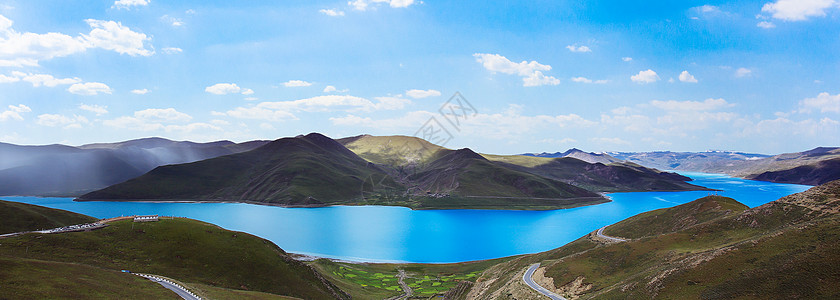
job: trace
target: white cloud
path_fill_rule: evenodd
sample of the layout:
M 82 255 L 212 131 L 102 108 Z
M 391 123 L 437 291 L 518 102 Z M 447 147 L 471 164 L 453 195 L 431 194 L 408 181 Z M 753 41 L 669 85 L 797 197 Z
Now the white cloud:
M 417 99 L 425 98 L 430 97 L 436 97 L 441 95 L 441 91 L 433 90 L 434 89 L 424 90 L 413 89 L 411 90 L 406 91 L 406 95 L 412 98 Z
M 319 12 L 328 16 L 336 17 L 337 16 L 343 16 L 346 14 L 342 11 L 333 9 L 320 9 Z
M 731 107 L 735 105 L 727 102 L 725 99 L 720 98 L 716 99 L 710 98 L 701 102 L 699 101 L 680 101 L 670 100 L 666 101 L 654 100 L 650 102 L 650 105 L 657 108 L 668 111 L 706 111 L 715 110 L 727 107 Z
M 214 124 L 203 123 L 201 122 L 184 124 L 193 118 L 189 115 L 178 111 L 173 108 L 168 108 L 164 109 L 148 109 L 135 112 L 133 116 L 124 116 L 111 120 L 104 120 L 103 125 L 120 129 L 126 129 L 142 131 L 158 131 L 160 130 L 168 132 L 176 131 L 181 132 L 188 133 L 199 130 L 222 130 L 217 126 L 220 122 L 213 122 Z
M 631 80 L 634 82 L 639 83 L 652 83 L 657 81 L 661 79 L 660 78 L 655 71 L 649 69 L 645 71 L 641 71 L 636 75 L 631 76 Z
M 323 89 L 324 94 L 325 93 L 330 93 L 334 92 L 345 93 L 349 91 L 349 89 L 346 89 L 338 90 L 335 86 L 329 85 Z
M 622 57 L 622 61 L 627 62 L 629 62 L 633 60 L 633 58 L 629 57 Z
M 131 90 L 131 93 L 139 95 L 144 95 L 150 92 L 150 90 L 143 88 L 145 89 L 137 89 Z
M 221 114 L 237 118 L 248 119 L 254 119 L 270 121 L 275 121 L 294 120 L 299 119 L 292 113 L 299 112 L 324 112 L 337 111 L 356 112 L 360 111 L 367 112 L 382 110 L 396 110 L 401 109 L 411 102 L 410 100 L 397 97 L 375 97 L 376 102 L 360 97 L 345 95 L 327 95 L 290 101 L 268 102 L 262 102 L 254 106 L 246 107 L 239 107 Z
M 151 38 L 142 33 L 135 32 L 118 22 L 87 19 L 86 21 L 92 29 L 88 35 L 83 36 L 90 46 L 114 51 L 121 54 L 127 54 L 131 56 L 149 56 L 155 53 L 145 48 L 144 42 L 151 40 Z
M 777 26 L 771 22 L 766 21 L 762 21 L 758 23 L 757 22 L 756 26 L 761 28 L 768 29 L 774 28 Z
M 183 52 L 184 51 L 180 48 L 174 47 L 166 47 L 162 49 L 164 53 L 169 54 L 178 54 Z
M 702 5 L 704 6 L 696 7 L 695 9 L 702 13 L 716 13 L 721 12 L 720 8 L 716 6 L 710 5 Z
M 801 21 L 806 20 L 811 17 L 822 17 L 826 16 L 826 11 L 830 8 L 838 6 L 838 0 L 779 0 L 773 3 L 766 3 L 762 8 L 762 12 L 769 13 L 771 14 L 773 18 L 789 21 Z
M 814 98 L 806 98 L 799 102 L 799 111 L 802 113 L 808 113 L 813 110 L 817 110 L 823 113 L 829 112 L 840 113 L 840 94 L 835 95 L 831 95 L 827 92 L 823 92 Z
M 154 122 L 186 122 L 191 120 L 193 118 L 189 115 L 181 112 L 179 112 L 173 108 L 167 108 L 165 109 L 147 109 L 135 112 L 134 115 L 136 118 Z
M 693 83 L 697 83 L 698 81 L 696 78 L 687 71 L 683 71 L 679 76 L 679 80 L 682 82 Z
M 286 87 L 307 87 L 312 85 L 312 83 L 306 81 L 298 80 L 290 80 L 282 84 Z
M 52 127 L 56 127 L 61 126 L 66 129 L 75 128 L 81 128 L 82 124 L 86 124 L 90 123 L 88 119 L 82 116 L 75 115 L 71 117 L 55 114 L 43 114 L 38 116 L 36 123 L 43 126 Z
M 29 107 L 23 104 L 16 105 L 18 106 L 12 105 L 8 105 L 8 109 L 4 111 L 0 112 L 0 121 L 13 120 L 19 120 L 17 121 L 24 120 L 20 113 L 27 113 L 33 111 Z
M 160 19 L 162 22 L 170 24 L 171 26 L 178 27 L 182 26 L 185 24 L 181 19 L 177 18 L 167 15 L 163 15 Z
M 255 97 L 248 97 L 244 98 L 244 100 L 248 101 L 252 101 L 259 100 L 259 98 Z
M 20 81 L 20 78 L 16 76 L 8 76 L 0 74 L 0 83 L 11 83 Z
M 542 71 L 551 71 L 551 65 L 544 65 L 534 61 L 529 62 L 525 61 L 518 63 L 514 63 L 505 57 L 498 54 L 492 54 L 476 53 L 474 56 L 477 62 L 481 63 L 485 69 L 494 73 L 498 72 L 508 74 L 515 74 L 523 78 L 523 86 L 530 87 L 530 86 L 553 85 L 560 84 L 560 80 L 554 77 L 544 75 Z
M 570 79 L 574 82 L 580 83 L 595 84 L 604 84 L 610 82 L 607 80 L 592 80 L 588 78 L 584 77 L 574 77 Z
M 742 68 L 738 68 L 735 72 L 735 76 L 740 78 L 745 77 L 751 76 L 752 72 L 752 70 L 746 68 L 740 67 Z
M 50 87 L 54 87 L 58 85 L 64 85 L 77 83 L 82 81 L 78 78 L 66 78 L 60 79 L 48 74 L 24 74 L 20 72 L 15 72 L 12 74 L 17 74 L 21 76 L 22 80 L 31 83 L 34 87 L 45 86 Z
M 569 45 L 565 47 L 572 52 L 577 52 L 582 53 L 591 52 L 591 49 L 587 46 L 579 46 Z
M 83 110 L 89 111 L 94 113 L 98 116 L 108 113 L 107 106 L 94 105 L 80 104 L 79 108 Z
M 146 6 L 149 4 L 150 0 L 116 0 L 113 5 L 112 8 L 123 9 L 130 9 L 131 7 L 142 6 Z
M 218 83 L 211 86 L 205 87 L 205 92 L 217 95 L 224 95 L 234 93 L 240 93 L 244 95 L 250 95 L 254 93 L 254 91 L 250 89 L 244 88 L 239 87 L 236 83 Z
M 78 83 L 74 84 L 68 88 L 68 91 L 73 94 L 90 96 L 91 95 L 97 95 L 101 93 L 108 94 L 112 94 L 112 89 L 104 83 L 96 82 L 88 82 L 86 83 Z
M 393 8 L 402 8 L 407 7 L 416 3 L 414 0 L 354 0 L 347 3 L 351 6 L 357 10 L 364 11 L 368 9 L 370 5 L 387 4 Z

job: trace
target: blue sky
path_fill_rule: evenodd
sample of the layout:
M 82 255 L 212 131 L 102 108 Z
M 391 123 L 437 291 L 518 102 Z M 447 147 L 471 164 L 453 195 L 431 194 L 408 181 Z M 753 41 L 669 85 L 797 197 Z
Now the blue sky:
M 175 3 L 154 0 L 82 1 L 0 1 L 0 141 L 19 144 L 85 144 L 153 136 L 192 141 L 273 139 L 318 131 L 334 138 L 368 133 L 375 135 L 414 135 L 431 117 L 439 120 L 452 137 L 445 146 L 453 148 L 469 147 L 484 153 L 554 152 L 574 147 L 589 151 L 702 151 L 712 149 L 767 153 L 795 152 L 819 146 L 840 146 L 840 0 L 712 1 L 647 1 L 643 4 L 626 1 L 456 1 L 368 0 L 340 1 L 179 1 Z M 438 110 L 457 91 L 476 109 L 453 127 Z

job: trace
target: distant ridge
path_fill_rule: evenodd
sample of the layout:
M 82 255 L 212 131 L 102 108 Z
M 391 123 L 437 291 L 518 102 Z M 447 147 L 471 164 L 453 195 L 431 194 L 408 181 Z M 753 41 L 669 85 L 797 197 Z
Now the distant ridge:
M 191 162 L 251 150 L 268 142 L 262 141 L 255 141 L 238 144 L 227 141 L 206 143 L 180 142 L 159 138 L 146 138 L 115 143 L 90 144 L 77 147 L 58 145 L 36 146 L 22 146 L 0 143 L 0 195 L 67 196 L 77 195 L 124 181 L 141 175 L 161 165 Z

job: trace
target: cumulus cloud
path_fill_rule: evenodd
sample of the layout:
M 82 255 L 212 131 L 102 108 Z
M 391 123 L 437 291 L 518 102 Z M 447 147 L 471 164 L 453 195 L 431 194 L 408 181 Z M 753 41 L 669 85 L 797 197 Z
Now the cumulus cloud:
M 802 113 L 809 113 L 814 110 L 819 111 L 823 113 L 829 112 L 840 113 L 840 94 L 832 95 L 826 92 L 824 92 L 813 98 L 806 98 L 799 102 L 799 111 Z
M 97 95 L 101 93 L 106 94 L 112 94 L 112 89 L 104 83 L 96 82 L 88 82 L 86 83 L 78 83 L 71 85 L 68 89 L 69 92 L 75 94 L 88 96 Z
M 604 84 L 610 82 L 607 80 L 592 80 L 588 78 L 584 77 L 574 77 L 570 79 L 574 82 L 580 83 L 595 84 Z
M 81 79 L 77 78 L 57 78 L 51 75 L 47 74 L 37 74 L 18 72 L 16 71 L 11 73 L 13 76 L 18 78 L 23 81 L 31 83 L 35 87 L 45 86 L 48 87 L 54 87 L 60 85 L 64 85 L 76 83 L 81 82 Z
M 131 93 L 139 95 L 144 95 L 150 92 L 150 90 L 143 88 L 145 89 L 135 89 L 130 91 Z
M 774 23 L 766 21 L 762 21 L 758 23 L 757 22 L 756 26 L 761 28 L 768 29 L 775 28 L 776 26 Z
M 687 71 L 683 71 L 679 76 L 679 80 L 682 82 L 693 83 L 697 83 L 698 81 L 696 78 Z
M 87 19 L 86 21 L 92 29 L 88 35 L 83 35 L 84 37 L 91 46 L 114 51 L 121 54 L 127 54 L 131 56 L 149 56 L 155 53 L 151 50 L 145 49 L 144 43 L 152 39 L 141 33 L 135 32 L 118 22 Z
M 652 83 L 657 81 L 661 79 L 660 78 L 654 70 L 648 69 L 649 70 L 641 71 L 636 75 L 631 76 L 631 80 L 634 82 L 639 83 Z
M 550 85 L 556 85 L 560 83 L 560 80 L 554 77 L 545 75 L 541 72 L 551 70 L 551 66 L 541 64 L 535 61 L 515 63 L 505 57 L 498 54 L 492 54 L 476 53 L 474 56 L 477 62 L 481 63 L 485 69 L 494 73 L 514 74 L 522 77 L 523 82 L 523 86 L 529 87 L 533 86 Z
M 837 7 L 840 3 L 836 0 L 780 0 L 770 3 L 766 3 L 762 8 L 762 12 L 771 14 L 773 18 L 789 21 L 803 21 L 808 19 L 811 17 L 822 17 L 826 16 L 826 11 L 833 7 Z
M 91 48 L 99 48 L 133 56 L 148 56 L 154 54 L 152 50 L 146 49 L 146 42 L 152 39 L 142 33 L 136 32 L 118 22 L 89 19 L 84 21 L 92 28 L 89 33 L 73 37 L 65 34 L 53 32 L 41 34 L 27 32 L 21 33 L 16 31 L 12 28 L 13 22 L 4 16 L 0 15 L 0 66 L 37 66 L 39 61 L 81 53 Z
M 23 104 L 16 105 L 18 106 L 12 105 L 8 105 L 8 109 L 4 111 L 0 112 L 0 121 L 12 120 L 16 120 L 20 121 L 23 120 L 22 113 L 25 113 L 33 111 L 29 107 Z
M 98 116 L 108 113 L 107 106 L 93 105 L 81 104 L 80 103 L 79 108 L 83 110 L 95 113 Z
M 147 6 L 150 2 L 150 0 L 116 0 L 113 5 L 112 8 L 123 9 L 129 9 L 133 7 L 143 6 Z
M 751 76 L 752 72 L 752 70 L 746 68 L 740 67 L 742 68 L 738 68 L 735 72 L 735 76 L 740 78 L 745 77 Z
M 312 83 L 306 81 L 298 80 L 290 80 L 282 84 L 286 87 L 307 87 L 312 85 Z
M 318 11 L 325 15 L 334 17 L 339 16 L 344 16 L 345 14 L 344 12 L 339 10 L 333 9 L 322 9 Z
M 214 124 L 200 122 L 194 123 L 186 123 L 193 119 L 187 114 L 178 111 L 173 108 L 157 109 L 152 108 L 134 112 L 133 116 L 123 116 L 115 119 L 102 121 L 105 126 L 121 129 L 126 129 L 142 131 L 163 131 L 170 132 L 175 131 L 187 133 L 199 130 L 221 130 L 221 128 Z
M 569 45 L 565 47 L 572 52 L 577 52 L 582 53 L 591 52 L 591 49 L 587 46 L 581 46 Z
M 407 7 L 416 3 L 414 0 L 354 0 L 347 3 L 351 6 L 357 10 L 364 11 L 372 7 L 377 6 L 381 4 L 386 4 L 393 8 L 402 8 Z
M 43 114 L 38 116 L 36 123 L 43 126 L 52 127 L 62 127 L 66 129 L 75 128 L 81 128 L 83 124 L 87 124 L 90 123 L 88 119 L 82 116 L 74 115 L 71 117 L 66 116 L 57 114 Z
M 430 97 L 436 97 L 441 95 L 441 91 L 433 90 L 434 89 L 424 90 L 413 89 L 411 90 L 406 91 L 406 95 L 412 98 L 417 99 L 425 98 Z
M 233 83 L 218 83 L 211 86 L 205 87 L 205 92 L 217 95 L 223 95 L 235 93 L 240 93 L 244 95 L 250 95 L 254 93 L 254 91 L 250 89 L 246 88 L 240 88 L 237 84 Z
M 168 15 L 164 15 L 159 19 L 165 23 L 172 25 L 170 26 L 178 27 L 182 26 L 185 24 L 181 19 L 173 17 Z
M 633 60 L 633 58 L 629 57 L 622 57 L 622 61 L 627 62 L 629 62 Z
M 178 54 L 183 52 L 184 51 L 180 48 L 174 47 L 166 47 L 162 49 L 164 53 L 169 54 Z

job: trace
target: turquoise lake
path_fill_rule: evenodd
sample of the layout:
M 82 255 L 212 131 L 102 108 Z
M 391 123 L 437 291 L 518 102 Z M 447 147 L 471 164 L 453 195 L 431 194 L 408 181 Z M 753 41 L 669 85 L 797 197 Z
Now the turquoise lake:
M 559 247 L 603 226 L 612 224 L 639 213 L 682 204 L 710 194 L 706 191 L 687 192 L 609 193 L 612 202 L 598 205 L 563 210 L 541 211 L 479 210 L 424 210 L 416 211 L 401 207 L 367 206 L 341 206 L 317 208 L 292 208 L 230 203 L 155 203 L 133 202 L 75 202 L 69 198 L 0 197 L 5 200 L 28 203 L 66 210 L 101 218 L 129 215 L 145 215 L 152 214 L 187 217 L 216 224 L 227 229 L 250 233 L 270 240 L 289 252 L 357 261 L 440 263 L 478 260 L 545 251 Z M 692 183 L 722 191 L 715 194 L 731 197 L 751 207 L 755 207 L 787 195 L 807 190 L 810 186 L 751 181 L 715 174 L 681 173 L 694 179 Z

